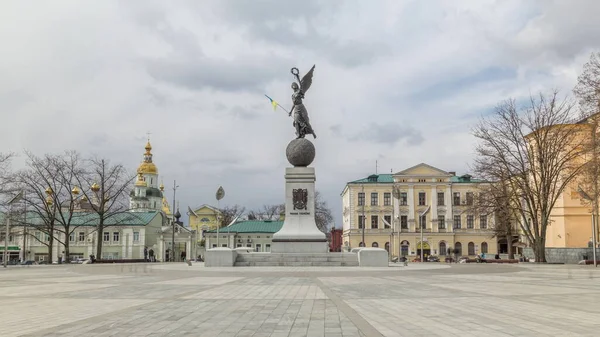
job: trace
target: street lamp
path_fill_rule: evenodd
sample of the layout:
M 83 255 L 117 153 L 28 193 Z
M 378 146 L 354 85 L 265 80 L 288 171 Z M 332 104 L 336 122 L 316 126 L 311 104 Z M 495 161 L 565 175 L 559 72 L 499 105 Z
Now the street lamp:
M 592 248 L 593 254 L 594 266 L 597 267 L 596 248 L 596 227 L 595 223 L 596 219 L 596 205 L 593 199 L 579 186 L 578 187 L 577 192 L 582 198 L 592 202 Z
M 9 207 L 8 212 L 6 224 L 6 234 L 4 240 L 3 264 L 3 268 L 7 268 L 8 256 L 8 240 L 10 228 L 10 216 L 12 209 L 12 205 L 17 202 L 22 198 L 23 194 L 23 192 L 21 191 L 7 203 Z M 25 249 L 25 247 L 22 248 Z
M 362 218 L 363 222 L 362 227 L 362 247 L 366 247 L 365 236 L 366 219 L 365 216 L 365 210 L 366 196 L 364 190 L 364 185 L 362 185 L 362 193 L 363 197 L 362 204 Z
M 174 244 L 175 234 L 175 218 L 173 218 L 172 221 L 172 232 L 171 253 L 171 258 L 170 260 L 174 262 L 175 260 L 175 248 Z M 175 216 L 175 207 L 176 195 L 176 191 L 179 186 L 180 185 L 176 185 L 176 180 L 174 180 L 173 189 L 174 193 L 173 198 L 173 216 Z
M 219 248 L 219 239 L 220 221 L 220 212 L 221 214 L 220 207 L 220 200 L 225 196 L 225 192 L 222 186 L 220 186 L 217 191 L 216 194 L 217 204 L 217 208 L 219 213 L 217 213 L 217 248 Z

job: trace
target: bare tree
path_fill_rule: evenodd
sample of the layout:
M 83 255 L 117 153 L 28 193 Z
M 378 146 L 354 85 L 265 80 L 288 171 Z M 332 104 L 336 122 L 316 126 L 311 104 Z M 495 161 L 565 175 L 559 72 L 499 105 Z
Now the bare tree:
M 248 218 L 254 220 L 277 220 L 280 218 L 281 214 L 285 212 L 285 204 L 277 204 L 275 205 L 264 205 L 260 208 L 256 210 L 252 210 L 248 212 Z
M 227 226 L 234 220 L 245 212 L 245 207 L 243 207 L 239 205 L 235 205 L 231 206 L 227 206 L 221 209 L 221 227 Z
M 585 154 L 585 164 L 578 179 L 578 183 L 581 189 L 589 196 L 591 200 L 581 199 L 582 204 L 589 205 L 592 209 L 593 214 L 598 215 L 600 207 L 600 155 L 598 152 L 600 145 L 600 53 L 593 53 L 590 58 L 590 61 L 584 65 L 582 74 L 578 78 L 578 82 L 574 90 L 574 92 L 579 101 L 580 113 L 583 119 L 578 123 L 589 125 L 588 134 L 583 138 L 586 140 L 584 144 Z
M 124 166 L 120 164 L 112 165 L 107 159 L 99 158 L 93 158 L 88 160 L 83 173 L 72 174 L 81 189 L 81 193 L 90 201 L 88 210 L 96 215 L 96 250 L 96 258 L 101 259 L 102 255 L 103 241 L 102 236 L 105 228 L 110 225 L 116 225 L 128 217 L 118 216 L 129 210 L 129 205 L 127 201 L 128 191 L 131 187 L 133 181 L 136 175 L 128 173 Z
M 568 99 L 560 100 L 557 91 L 548 96 L 541 94 L 537 97 L 531 96 L 528 105 L 522 108 L 518 107 L 515 100 L 508 100 L 499 104 L 490 116 L 483 117 L 472 133 L 480 140 L 476 150 L 475 169 L 487 181 L 503 181 L 509 190 L 510 206 L 518 214 L 516 218 L 523 233 L 533 248 L 536 262 L 545 262 L 546 235 L 552 209 L 556 202 L 570 182 L 580 173 L 582 151 L 581 144 L 582 128 L 572 122 L 573 105 Z
M 324 233 L 327 233 L 330 226 L 333 222 L 333 217 L 332 212 L 327 203 L 322 197 L 321 193 L 319 191 L 315 191 L 315 219 L 318 229 Z
M 14 156 L 14 153 L 0 153 L 0 201 L 2 201 L 2 198 L 6 192 L 7 193 L 11 192 L 13 184 L 11 184 L 12 178 L 11 180 L 12 173 L 10 169 L 10 165 L 12 160 Z
M 490 227 L 493 231 L 494 237 L 506 240 L 509 259 L 514 259 L 514 253 L 512 245 L 515 236 L 518 235 L 517 226 L 515 219 L 520 215 L 515 212 L 515 208 L 511 206 L 511 191 L 505 179 L 494 182 L 490 182 L 482 184 L 478 187 L 479 191 L 476 196 L 471 210 L 474 214 L 488 218 L 491 216 L 495 219 Z

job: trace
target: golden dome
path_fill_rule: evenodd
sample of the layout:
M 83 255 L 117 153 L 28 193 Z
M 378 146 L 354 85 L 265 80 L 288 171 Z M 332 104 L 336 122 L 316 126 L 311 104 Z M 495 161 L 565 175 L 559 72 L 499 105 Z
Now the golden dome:
M 164 191 L 165 186 L 164 185 L 161 181 L 161 183 L 159 187 L 161 191 Z
M 48 206 L 51 206 L 53 204 L 53 200 L 51 196 L 49 194 L 47 198 L 46 197 L 46 202 Z
M 163 196 L 162 205 L 162 211 L 167 215 L 172 215 L 171 210 L 167 200 Z
M 138 178 L 135 184 L 135 186 L 139 186 L 146 187 L 147 185 L 143 178 L 142 173 L 138 173 Z
M 81 199 L 82 202 L 87 202 L 88 200 L 88 199 L 84 194 Z
M 91 185 L 91 190 L 94 192 L 98 192 L 100 190 L 100 186 L 96 183 L 95 183 Z
M 139 173 L 146 174 L 158 174 L 158 171 L 156 166 L 152 161 L 152 152 L 151 154 L 152 147 L 149 141 L 149 139 L 145 147 L 146 152 L 144 153 L 143 160 L 139 167 L 138 168 L 137 172 Z
M 48 187 L 45 191 L 45 192 L 49 197 L 53 192 L 53 191 L 51 187 Z
M 77 195 L 81 192 L 80 191 L 78 187 L 76 186 L 74 186 L 74 187 L 71 192 L 73 193 L 71 194 Z

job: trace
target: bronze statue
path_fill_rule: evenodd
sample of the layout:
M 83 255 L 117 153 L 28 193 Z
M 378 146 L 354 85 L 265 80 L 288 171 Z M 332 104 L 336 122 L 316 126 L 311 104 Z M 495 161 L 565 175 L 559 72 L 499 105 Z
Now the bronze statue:
M 294 122 L 292 123 L 296 130 L 297 138 L 303 138 L 308 134 L 312 134 L 315 139 L 316 135 L 310 124 L 308 114 L 303 102 L 306 92 L 310 87 L 312 83 L 313 72 L 315 68 L 314 64 L 307 74 L 305 74 L 300 81 L 299 75 L 299 70 L 295 67 L 291 69 L 291 73 L 297 78 L 297 82 L 293 82 L 291 86 L 294 91 L 292 98 L 293 105 L 289 113 L 289 117 L 293 115 Z

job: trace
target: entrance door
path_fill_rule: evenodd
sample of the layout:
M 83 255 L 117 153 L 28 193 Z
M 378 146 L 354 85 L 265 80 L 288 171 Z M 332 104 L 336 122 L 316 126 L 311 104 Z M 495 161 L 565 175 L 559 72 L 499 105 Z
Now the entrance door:
M 417 245 L 417 250 L 416 248 L 417 253 L 417 256 L 420 257 L 421 255 L 421 250 L 423 253 L 423 262 L 426 262 L 428 258 L 429 255 L 431 255 L 431 249 L 429 243 L 425 241 L 426 242 L 419 242 Z

